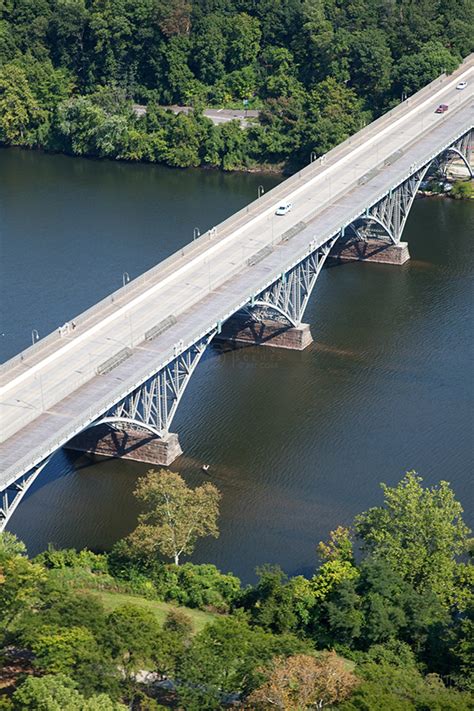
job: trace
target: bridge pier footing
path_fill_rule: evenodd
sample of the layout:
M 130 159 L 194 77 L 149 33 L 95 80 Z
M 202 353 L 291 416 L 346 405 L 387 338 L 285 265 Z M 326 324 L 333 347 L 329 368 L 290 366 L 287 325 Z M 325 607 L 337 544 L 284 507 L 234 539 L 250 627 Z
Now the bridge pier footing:
M 221 333 L 214 338 L 219 341 L 224 341 L 238 347 L 255 345 L 282 348 L 302 351 L 313 342 L 309 324 L 301 324 L 297 327 L 291 327 L 284 323 L 270 320 L 266 321 L 256 321 L 235 316 L 228 320 L 224 325 Z
M 396 265 L 401 265 L 410 259 L 408 247 L 408 243 L 402 242 L 395 244 L 388 243 L 381 240 L 375 239 L 359 240 L 353 239 L 345 241 L 338 241 L 334 246 L 329 258 L 333 263 L 353 261 L 360 261 L 382 263 Z
M 64 448 L 107 457 L 128 459 L 134 461 L 162 466 L 168 466 L 182 453 L 177 434 L 169 433 L 163 439 L 145 431 L 126 427 L 116 428 L 103 424 L 86 430 L 75 437 L 65 445 Z

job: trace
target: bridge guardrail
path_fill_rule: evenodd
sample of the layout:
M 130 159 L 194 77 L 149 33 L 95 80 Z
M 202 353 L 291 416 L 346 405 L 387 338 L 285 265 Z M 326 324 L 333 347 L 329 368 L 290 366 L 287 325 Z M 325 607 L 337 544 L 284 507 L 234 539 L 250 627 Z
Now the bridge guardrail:
M 210 230 L 191 242 L 124 286 L 118 289 L 80 314 L 72 318 L 69 323 L 73 322 L 78 330 L 89 322 L 105 316 L 104 311 L 112 311 L 118 306 L 122 306 L 135 291 L 137 296 L 150 282 L 154 282 L 172 267 L 194 252 L 198 253 L 204 251 L 210 240 L 219 240 L 237 228 L 239 222 L 244 222 L 251 215 L 252 209 L 265 206 L 270 207 L 272 203 L 283 197 L 304 178 L 309 178 L 331 163 L 335 157 L 359 145 L 371 134 L 378 131 L 382 125 L 397 116 L 401 116 L 427 96 L 435 86 L 440 85 L 446 80 L 447 75 L 443 74 L 419 91 L 336 146 L 323 156 L 308 165 L 258 199 L 250 203 Z M 7 361 L 0 368 L 0 377 L 5 375 L 9 370 L 33 357 L 37 358 L 49 347 L 63 338 L 60 334 L 61 328 L 57 328 L 52 332 Z M 449 76 L 451 77 L 462 72 L 474 63 L 474 53 L 465 58 L 458 68 Z

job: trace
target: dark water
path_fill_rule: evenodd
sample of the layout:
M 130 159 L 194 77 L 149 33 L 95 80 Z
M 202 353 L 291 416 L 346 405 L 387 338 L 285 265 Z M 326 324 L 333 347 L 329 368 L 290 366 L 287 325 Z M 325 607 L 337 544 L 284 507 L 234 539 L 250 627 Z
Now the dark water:
M 337 524 L 348 524 L 356 513 L 382 501 L 378 482 L 396 483 L 407 469 L 416 469 L 430 485 L 447 478 L 464 506 L 466 521 L 473 527 L 473 357 L 472 276 L 474 269 L 474 204 L 435 199 L 416 201 L 404 235 L 413 259 L 402 267 L 354 264 L 323 270 L 304 319 L 311 324 L 315 343 L 303 353 L 254 348 L 223 354 L 211 348 L 194 375 L 173 425 L 185 453 L 173 466 L 193 484 L 202 481 L 201 463 L 210 463 L 209 476 L 223 493 L 219 539 L 199 542 L 193 561 L 210 561 L 249 580 L 258 564 L 278 561 L 288 573 L 310 572 L 316 563 L 315 546 Z M 29 344 L 32 327 L 45 334 L 120 285 L 123 271 L 137 275 L 192 238 L 193 227 L 207 228 L 255 197 L 259 183 L 271 188 L 275 178 L 194 171 L 180 172 L 153 166 L 126 165 L 4 150 L 0 152 L 0 227 L 2 239 L 2 355 L 5 359 Z M 13 517 L 9 528 L 26 541 L 32 554 L 52 542 L 59 546 L 107 547 L 133 527 L 138 510 L 132 495 L 136 479 L 148 466 L 114 460 L 92 464 L 86 457 L 60 451 Z

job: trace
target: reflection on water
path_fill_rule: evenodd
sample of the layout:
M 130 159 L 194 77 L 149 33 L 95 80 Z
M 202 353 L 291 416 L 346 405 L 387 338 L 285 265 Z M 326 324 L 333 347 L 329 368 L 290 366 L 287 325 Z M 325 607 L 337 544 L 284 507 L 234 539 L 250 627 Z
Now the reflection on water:
M 315 342 L 303 353 L 253 347 L 235 351 L 211 346 L 193 377 L 172 428 L 179 433 L 184 453 L 173 466 L 193 485 L 210 478 L 223 493 L 219 539 L 199 542 L 194 561 L 210 561 L 249 580 L 256 565 L 277 561 L 290 573 L 311 571 L 316 561 L 315 546 L 336 524 L 349 524 L 354 514 L 382 500 L 378 482 L 395 483 L 407 469 L 416 468 L 430 485 L 444 478 L 451 482 L 466 511 L 466 520 L 473 526 L 471 476 L 473 462 L 472 417 L 472 293 L 474 205 L 445 200 L 420 200 L 415 203 L 404 237 L 409 242 L 412 260 L 402 267 L 353 263 L 322 271 L 306 314 Z M 5 356 L 22 347 L 30 326 L 46 332 L 118 285 L 123 268 L 135 275 L 181 245 L 197 223 L 204 228 L 253 198 L 263 177 L 172 171 L 150 166 L 132 166 L 5 151 L 0 154 L 0 177 L 7 190 L 0 198 L 0 224 L 7 267 L 3 288 L 11 293 L 1 331 L 6 333 Z M 58 545 L 108 547 L 134 525 L 138 510 L 132 494 L 137 477 L 148 469 L 147 465 L 115 460 L 94 461 L 76 453 L 59 452 L 14 516 L 10 526 L 35 553 L 51 541 Z M 211 464 L 206 475 L 200 469 L 204 462 Z

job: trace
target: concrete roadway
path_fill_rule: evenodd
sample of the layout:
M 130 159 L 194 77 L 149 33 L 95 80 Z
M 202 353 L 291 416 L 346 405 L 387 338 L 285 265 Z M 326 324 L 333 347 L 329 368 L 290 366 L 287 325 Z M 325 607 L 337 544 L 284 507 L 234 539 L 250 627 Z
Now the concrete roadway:
M 63 443 L 157 368 L 173 358 L 177 343 L 184 347 L 235 310 L 308 251 L 310 243 L 322 244 L 343 225 L 351 221 L 378 197 L 408 174 L 413 163 L 421 164 L 459 133 L 473 124 L 474 60 L 472 55 L 455 74 L 422 91 L 314 164 L 282 184 L 215 229 L 215 234 L 205 234 L 182 254 L 178 253 L 141 278 L 130 283 L 93 314 L 75 319 L 77 327 L 61 337 L 57 335 L 29 349 L 3 366 L 0 375 L 1 460 L 0 488 L 8 484 Z M 96 376 L 96 369 L 125 347 L 133 349 L 133 355 L 106 375 Z M 144 341 L 144 334 L 172 314 L 178 322 L 153 341 Z M 309 225 L 288 242 L 280 245 L 282 234 L 301 221 Z M 293 209 L 284 217 L 275 216 L 275 209 L 282 200 L 292 201 Z M 247 260 L 269 246 L 274 248 L 268 256 L 249 268 Z M 438 103 L 448 103 L 449 111 L 441 115 L 433 113 Z M 468 87 L 461 92 L 455 88 L 461 77 L 468 80 Z M 362 185 L 360 179 L 368 174 L 372 177 Z M 391 164 L 381 170 L 384 160 Z

